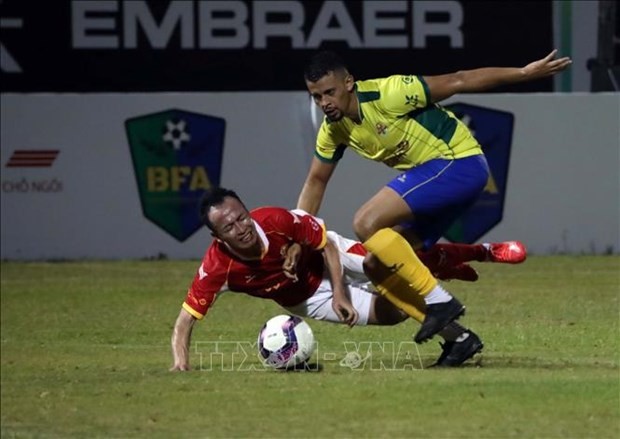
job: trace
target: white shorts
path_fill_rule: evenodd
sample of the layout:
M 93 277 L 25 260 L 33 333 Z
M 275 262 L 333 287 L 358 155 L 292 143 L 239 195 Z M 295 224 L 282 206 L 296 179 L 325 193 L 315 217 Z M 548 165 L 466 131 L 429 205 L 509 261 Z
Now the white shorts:
M 288 311 L 301 317 L 306 317 L 314 319 L 337 323 L 342 323 L 332 308 L 333 297 L 333 293 L 330 280 L 324 278 L 314 295 L 297 305 L 286 308 Z M 345 284 L 353 307 L 357 310 L 359 317 L 356 325 L 367 325 L 372 302 L 372 298 L 375 294 L 371 284 Z
M 373 286 L 364 274 L 362 266 L 363 256 L 347 252 L 356 242 L 329 231 L 326 236 L 336 245 L 339 250 L 343 273 L 344 283 L 353 307 L 357 310 L 359 317 L 356 325 L 367 325 L 373 297 L 376 293 Z M 299 316 L 337 323 L 342 323 L 332 308 L 333 292 L 327 270 L 322 281 L 314 295 L 297 305 L 285 308 L 290 312 Z

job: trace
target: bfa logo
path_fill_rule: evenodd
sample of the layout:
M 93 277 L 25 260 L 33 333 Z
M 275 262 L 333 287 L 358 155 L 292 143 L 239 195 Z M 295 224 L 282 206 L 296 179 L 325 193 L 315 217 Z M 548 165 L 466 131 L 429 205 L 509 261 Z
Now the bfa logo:
M 445 233 L 444 237 L 453 242 L 474 243 L 502 220 L 504 207 L 514 123 L 514 115 L 510 113 L 461 103 L 455 103 L 444 107 L 452 112 L 463 122 L 468 126 L 482 147 L 488 162 L 490 170 L 490 175 L 486 187 L 474 205 L 452 224 L 449 230 Z
M 225 119 L 174 109 L 165 111 L 126 120 L 125 125 L 144 216 L 181 242 L 187 239 L 202 226 L 199 216 L 199 200 L 204 191 L 220 183 L 225 127 Z

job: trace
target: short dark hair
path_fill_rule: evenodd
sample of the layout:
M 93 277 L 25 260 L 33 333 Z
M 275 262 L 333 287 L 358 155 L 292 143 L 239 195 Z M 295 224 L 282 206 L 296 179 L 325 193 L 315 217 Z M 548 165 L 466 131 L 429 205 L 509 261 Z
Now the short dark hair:
M 223 203 L 226 197 L 231 197 L 236 199 L 245 207 L 239 196 L 232 190 L 220 187 L 213 187 L 202 195 L 200 202 L 200 218 L 203 224 L 207 226 L 210 230 L 214 231 L 213 225 L 208 216 L 211 207 L 219 205 Z
M 343 60 L 335 52 L 329 51 L 321 51 L 314 55 L 306 66 L 304 72 L 304 77 L 307 81 L 316 82 L 329 73 L 329 72 L 347 70 L 347 67 Z

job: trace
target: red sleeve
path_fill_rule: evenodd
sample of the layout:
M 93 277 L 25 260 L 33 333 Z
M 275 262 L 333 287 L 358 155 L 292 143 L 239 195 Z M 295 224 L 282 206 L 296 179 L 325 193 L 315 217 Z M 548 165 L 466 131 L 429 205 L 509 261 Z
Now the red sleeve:
M 208 310 L 215 299 L 218 292 L 220 292 L 226 281 L 230 259 L 218 250 L 216 245 L 212 245 L 208 250 L 203 260 L 196 273 L 183 304 L 183 308 L 198 319 L 203 319 Z
M 291 236 L 295 242 L 317 249 L 321 249 L 326 245 L 327 239 L 327 233 L 323 221 L 313 216 L 302 211 L 287 211 L 292 221 L 291 230 Z

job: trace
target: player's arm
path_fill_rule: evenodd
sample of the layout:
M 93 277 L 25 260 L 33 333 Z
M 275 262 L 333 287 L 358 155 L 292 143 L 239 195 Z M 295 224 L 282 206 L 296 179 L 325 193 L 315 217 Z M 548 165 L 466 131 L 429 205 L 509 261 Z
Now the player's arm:
M 313 158 L 308 174 L 298 199 L 297 208 L 314 215 L 318 213 L 324 196 L 327 185 L 336 167 L 336 163 L 330 163 L 322 161 L 316 157 Z
M 174 364 L 169 371 L 185 371 L 189 370 L 189 349 L 191 334 L 196 318 L 183 308 L 182 307 L 175 323 L 171 340 L 171 344 Z
M 286 250 L 285 255 L 285 259 L 283 265 L 283 271 L 286 276 L 296 282 L 298 281 L 297 272 L 297 265 L 301 256 L 302 248 L 300 244 L 293 241 Z
M 554 50 L 545 57 L 530 63 L 523 67 L 489 67 L 460 71 L 448 74 L 433 76 L 423 76 L 429 90 L 431 101 L 435 103 L 458 93 L 470 93 L 488 90 L 499 86 L 534 80 L 554 75 L 566 69 L 572 62 L 569 57 L 555 58 L 558 50 Z
M 333 297 L 332 306 L 335 312 L 338 316 L 340 320 L 350 326 L 354 326 L 358 320 L 359 316 L 346 293 L 344 285 L 343 270 L 340 260 L 340 255 L 338 249 L 331 240 L 327 239 L 323 252 L 331 283 L 333 292 Z

